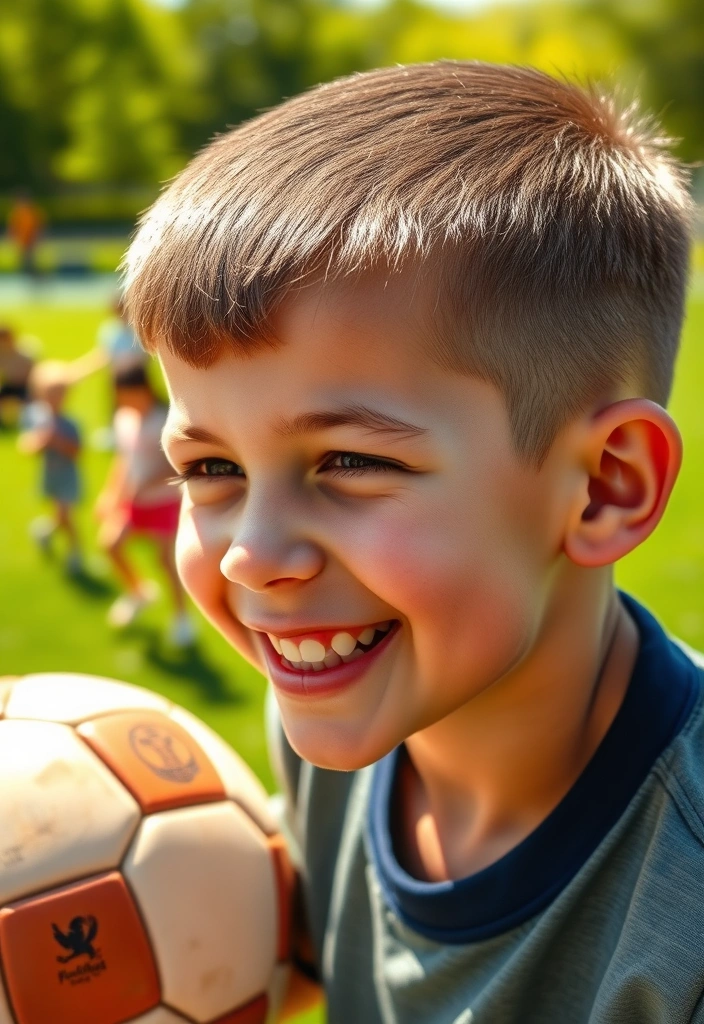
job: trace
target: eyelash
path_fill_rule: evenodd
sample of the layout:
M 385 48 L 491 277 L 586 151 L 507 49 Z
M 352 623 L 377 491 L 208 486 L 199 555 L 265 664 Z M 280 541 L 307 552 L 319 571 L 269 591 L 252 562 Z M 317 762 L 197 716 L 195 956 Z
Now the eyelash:
M 391 470 L 403 471 L 405 467 L 398 463 L 354 452 L 338 452 L 329 453 L 320 468 L 339 478 L 355 476 L 367 472 L 387 472 Z M 210 474 L 199 472 L 199 468 L 219 464 L 224 464 L 239 468 L 238 464 L 225 459 L 207 458 L 188 464 L 181 473 L 171 478 L 170 482 L 176 485 L 181 485 L 193 479 L 216 480 L 239 478 L 243 478 L 245 474 L 233 473 Z M 352 467 L 337 466 L 330 465 L 334 460 L 346 458 L 354 459 L 363 461 L 367 465 Z

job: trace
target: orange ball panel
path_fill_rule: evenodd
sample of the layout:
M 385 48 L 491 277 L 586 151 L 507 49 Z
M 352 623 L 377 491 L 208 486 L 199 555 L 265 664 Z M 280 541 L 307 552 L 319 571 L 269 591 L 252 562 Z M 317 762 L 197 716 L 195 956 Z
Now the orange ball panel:
M 18 1024 L 76 1024 L 83 1021 L 92 1024 L 116 1024 L 153 1008 L 160 1000 L 159 980 L 147 936 L 123 878 L 115 871 L 35 897 L 16 902 L 0 911 L 0 950 L 10 999 Z
M 279 910 L 277 958 L 278 962 L 282 962 L 288 959 L 290 954 L 292 919 L 292 901 L 295 882 L 295 872 L 289 857 L 283 836 L 279 834 L 267 838 L 267 844 L 273 857 L 278 894 L 278 906 Z
M 268 1011 L 268 1001 L 266 995 L 262 995 L 239 1009 L 217 1020 L 212 1024 L 264 1024 Z
M 160 712 L 132 711 L 108 715 L 82 724 L 76 730 L 136 798 L 145 814 L 190 805 L 224 799 L 225 793 L 222 781 L 206 755 L 184 728 Z

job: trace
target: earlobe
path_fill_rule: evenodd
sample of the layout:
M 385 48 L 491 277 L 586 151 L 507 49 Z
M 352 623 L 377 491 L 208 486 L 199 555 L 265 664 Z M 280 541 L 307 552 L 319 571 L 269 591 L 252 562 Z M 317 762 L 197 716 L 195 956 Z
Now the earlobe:
M 564 542 L 565 553 L 576 564 L 586 567 L 596 567 L 614 563 L 645 540 L 655 528 L 662 517 L 680 466 L 682 450 L 681 437 L 673 420 L 663 408 L 646 399 L 628 399 L 611 405 L 590 420 L 580 440 L 583 472 Z

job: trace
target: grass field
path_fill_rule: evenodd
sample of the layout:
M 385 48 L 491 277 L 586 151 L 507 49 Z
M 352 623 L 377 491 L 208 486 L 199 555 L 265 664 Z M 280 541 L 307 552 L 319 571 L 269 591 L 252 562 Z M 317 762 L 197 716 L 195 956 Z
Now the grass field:
M 117 591 L 95 548 L 90 506 L 106 470 L 108 455 L 88 448 L 82 460 L 87 496 L 81 510 L 81 525 L 89 556 L 90 575 L 80 582 L 65 575 L 60 560 L 46 562 L 34 548 L 27 534 L 27 522 L 41 510 L 36 494 L 36 461 L 16 454 L 14 436 L 0 433 L 0 466 L 4 483 L 0 508 L 0 673 L 24 673 L 40 670 L 72 670 L 116 677 L 146 686 L 191 709 L 223 735 L 247 760 L 269 788 L 273 785 L 262 734 L 263 681 L 203 622 L 196 649 L 186 652 L 169 649 L 162 636 L 167 613 L 163 601 L 149 609 L 140 623 L 121 636 L 112 633 L 105 623 L 105 614 Z M 701 399 L 704 380 L 704 300 L 701 293 L 690 300 L 682 351 L 671 409 L 684 434 L 686 460 L 666 517 L 653 538 L 618 567 L 618 583 L 646 603 L 669 628 L 691 644 L 704 649 L 704 406 Z M 45 355 L 72 358 L 92 347 L 101 310 L 34 308 L 13 309 L 12 320 L 18 329 L 41 338 Z M 82 424 L 86 436 L 107 421 L 108 397 L 106 380 L 97 378 L 84 382 L 70 395 L 69 410 Z M 151 566 L 149 550 L 137 548 L 141 564 Z M 310 1024 L 319 1019 L 315 1014 L 304 1019 Z

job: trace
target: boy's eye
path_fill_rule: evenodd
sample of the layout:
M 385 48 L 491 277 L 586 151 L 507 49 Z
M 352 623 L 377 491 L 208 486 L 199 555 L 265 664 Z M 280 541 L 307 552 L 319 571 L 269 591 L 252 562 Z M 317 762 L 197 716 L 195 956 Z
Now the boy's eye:
M 319 469 L 337 476 L 352 476 L 364 473 L 383 472 L 394 470 L 400 471 L 404 467 L 393 461 L 353 452 L 334 452 L 329 454 Z
M 244 472 L 241 466 L 229 460 L 211 457 L 194 462 L 186 466 L 182 473 L 176 478 L 179 482 L 197 479 L 221 479 L 225 477 L 231 478 L 233 477 L 244 478 Z

